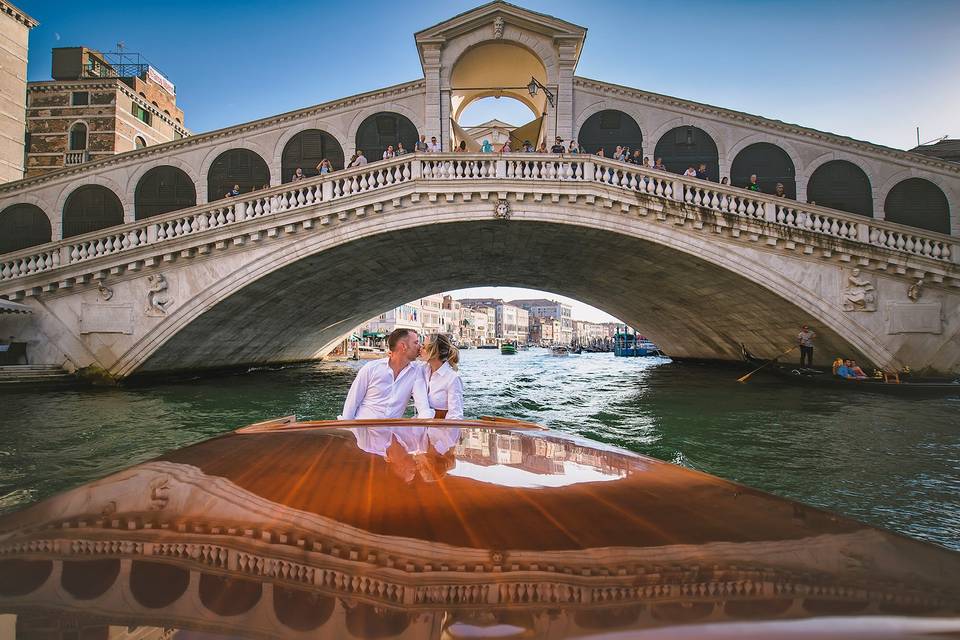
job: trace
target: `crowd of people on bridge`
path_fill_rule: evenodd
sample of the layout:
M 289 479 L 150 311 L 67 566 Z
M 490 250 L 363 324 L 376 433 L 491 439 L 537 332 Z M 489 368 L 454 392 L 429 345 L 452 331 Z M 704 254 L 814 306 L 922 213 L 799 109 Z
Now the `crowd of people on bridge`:
M 480 148 L 480 153 L 547 153 L 571 155 L 590 154 L 588 150 L 582 148 L 575 139 L 565 144 L 563 137 L 557 136 L 553 145 L 548 148 L 545 138 L 537 147 L 527 138 L 515 151 L 510 137 L 497 148 L 487 139 L 483 139 Z M 639 166 L 647 170 L 670 172 L 661 157 L 651 158 L 642 154 L 641 149 L 632 149 L 627 145 L 617 145 L 611 157 L 614 160 Z M 421 153 L 437 153 L 443 150 L 436 136 L 431 136 L 429 143 L 425 135 L 421 135 L 411 151 L 405 148 L 402 142 L 388 145 L 383 151 L 379 159 L 384 160 L 394 159 L 412 152 Z M 713 180 L 706 162 L 689 163 L 681 175 L 708 181 Z M 345 163 L 345 168 L 362 167 L 370 162 L 363 149 L 357 149 Z M 324 175 L 335 170 L 329 159 L 324 158 L 316 167 L 316 175 Z M 760 192 L 761 188 L 756 174 L 752 174 L 748 183 L 741 186 L 749 191 Z M 297 167 L 292 175 L 291 182 L 297 182 L 311 176 L 304 173 L 302 167 Z M 773 195 L 778 197 L 789 198 L 783 183 L 777 183 Z M 454 152 L 468 153 L 466 141 L 460 140 Z M 607 157 L 604 147 L 598 147 L 593 155 L 603 158 Z M 722 185 L 730 185 L 729 177 L 724 176 L 718 181 Z M 226 197 L 240 194 L 236 185 L 237 193 L 229 192 Z

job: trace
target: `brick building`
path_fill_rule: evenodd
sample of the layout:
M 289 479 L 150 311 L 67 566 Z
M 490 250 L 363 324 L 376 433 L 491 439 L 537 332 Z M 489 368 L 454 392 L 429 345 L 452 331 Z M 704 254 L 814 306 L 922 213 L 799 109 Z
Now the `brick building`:
M 103 54 L 85 47 L 53 48 L 52 55 L 52 80 L 31 82 L 27 86 L 27 136 L 26 173 L 28 177 L 124 152 L 177 140 L 191 134 L 183 125 L 184 114 L 176 105 L 175 86 L 137 54 Z

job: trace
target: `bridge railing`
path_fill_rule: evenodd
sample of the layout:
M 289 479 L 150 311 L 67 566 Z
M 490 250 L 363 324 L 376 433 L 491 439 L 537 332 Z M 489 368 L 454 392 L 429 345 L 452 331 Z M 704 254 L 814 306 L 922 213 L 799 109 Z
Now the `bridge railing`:
M 588 155 L 443 153 L 439 154 L 411 154 L 205 204 L 10 253 L 0 257 L 0 283 L 153 244 L 296 209 L 380 190 L 413 181 L 451 181 L 590 182 L 714 211 L 727 216 L 848 240 L 960 265 L 960 249 L 956 240 L 948 236 L 768 195 Z

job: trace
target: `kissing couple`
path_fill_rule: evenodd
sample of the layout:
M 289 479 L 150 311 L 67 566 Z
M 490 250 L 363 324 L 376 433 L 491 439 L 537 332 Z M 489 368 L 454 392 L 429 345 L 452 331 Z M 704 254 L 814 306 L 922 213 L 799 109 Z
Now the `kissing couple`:
M 418 418 L 463 419 L 463 387 L 458 371 L 459 351 L 445 334 L 433 334 L 421 345 L 420 335 L 413 329 L 397 328 L 387 336 L 388 356 L 365 364 L 359 371 L 346 398 L 340 420 L 365 419 L 402 418 L 412 396 Z

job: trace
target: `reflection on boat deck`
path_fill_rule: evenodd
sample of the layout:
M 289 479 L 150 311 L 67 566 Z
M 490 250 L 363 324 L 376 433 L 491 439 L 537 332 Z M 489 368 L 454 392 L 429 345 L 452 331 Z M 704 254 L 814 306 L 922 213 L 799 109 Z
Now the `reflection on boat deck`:
M 137 637 L 169 637 L 169 629 L 257 637 L 456 638 L 510 631 L 517 637 L 584 637 L 603 630 L 649 630 L 683 624 L 720 624 L 807 619 L 830 629 L 828 616 L 858 616 L 861 632 L 898 615 L 896 625 L 958 630 L 960 555 L 707 475 L 591 443 L 495 423 L 483 427 L 411 421 L 403 427 L 268 428 L 232 434 L 194 445 L 65 493 L 0 519 L 0 624 L 22 636 Z M 746 626 L 737 637 L 772 637 L 780 628 Z

